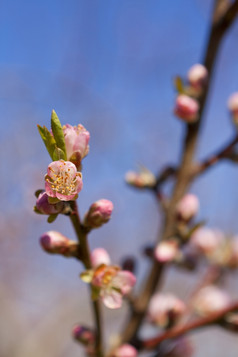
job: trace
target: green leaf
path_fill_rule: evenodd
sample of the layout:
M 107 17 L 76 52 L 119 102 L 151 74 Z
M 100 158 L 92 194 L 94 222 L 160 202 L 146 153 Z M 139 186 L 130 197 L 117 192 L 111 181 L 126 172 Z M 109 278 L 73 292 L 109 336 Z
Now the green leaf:
M 57 147 L 62 151 L 64 156 L 62 158 L 63 160 L 67 160 L 66 151 L 65 141 L 62 126 L 58 117 L 55 111 L 53 109 L 51 116 L 51 127 L 56 143 Z
M 50 204 L 54 204 L 60 202 L 60 200 L 56 197 L 52 197 L 48 196 L 48 201 Z
M 53 154 L 57 147 L 56 144 L 56 142 L 53 136 L 45 126 L 41 127 L 42 126 L 38 125 L 37 124 L 38 130 L 43 141 L 49 154 L 53 161 Z
M 93 270 L 87 270 L 83 272 L 80 275 L 80 277 L 84 282 L 89 283 L 92 281 L 93 275 Z
M 65 154 L 60 148 L 56 148 L 54 151 L 53 156 L 53 160 L 56 161 L 61 160 L 61 159 L 65 160 Z
M 42 214 L 43 213 L 39 211 L 35 205 L 33 208 L 33 211 L 38 214 Z
M 43 189 L 40 189 L 36 190 L 34 194 L 36 198 L 38 198 L 40 194 L 44 191 Z
M 180 76 L 176 76 L 174 79 L 174 85 L 176 89 L 179 94 L 184 94 L 185 92 L 185 90 L 182 78 Z
M 47 220 L 48 223 L 51 223 L 55 221 L 58 215 L 59 214 L 53 214 L 49 215 L 49 216 Z
M 201 221 L 197 223 L 190 229 L 185 238 L 185 239 L 189 239 L 194 232 L 198 229 L 205 225 L 206 223 L 206 221 L 204 220 L 202 221 Z

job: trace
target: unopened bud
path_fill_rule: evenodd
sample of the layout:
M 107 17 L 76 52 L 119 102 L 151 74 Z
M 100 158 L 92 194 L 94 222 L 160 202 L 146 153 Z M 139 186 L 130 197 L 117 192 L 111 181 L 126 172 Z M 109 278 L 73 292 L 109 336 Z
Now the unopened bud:
M 76 325 L 73 329 L 72 332 L 73 338 L 77 341 L 81 343 L 86 346 L 91 345 L 93 344 L 95 340 L 95 336 L 92 330 L 86 327 L 80 325 Z
M 97 201 L 90 206 L 89 210 L 86 214 L 84 220 L 84 224 L 86 227 L 93 228 L 97 228 L 108 222 L 110 220 L 113 209 L 113 204 L 110 200 L 102 199 Z
M 111 261 L 109 255 L 105 249 L 103 248 L 97 248 L 93 250 L 91 254 L 91 259 L 92 267 L 95 268 L 102 264 L 109 265 L 110 265 Z
M 173 239 L 171 239 L 159 243 L 155 249 L 155 250 L 154 254 L 156 259 L 160 262 L 164 263 L 169 262 L 174 260 L 177 255 L 179 251 L 178 243 L 177 240 Z
M 52 214 L 56 214 L 62 212 L 64 208 L 64 202 L 61 202 L 63 201 L 54 204 L 50 204 L 48 201 L 48 197 L 49 197 L 45 191 L 41 193 L 40 193 L 37 199 L 36 203 L 36 207 L 39 212 L 43 214 L 51 215 Z
M 137 188 L 145 188 L 154 187 L 156 184 L 156 178 L 153 173 L 146 168 L 144 167 L 142 167 L 139 173 L 132 171 L 130 171 L 126 173 L 125 180 L 128 184 Z
M 228 105 L 228 108 L 232 116 L 233 120 L 235 124 L 238 124 L 238 92 L 235 92 L 229 97 L 227 105 Z
M 199 228 L 191 235 L 190 242 L 194 247 L 195 247 L 202 253 L 208 255 L 213 254 L 216 249 L 224 242 L 224 235 L 219 231 L 211 229 L 204 227 L 200 228 Z
M 205 316 L 225 308 L 231 303 L 231 300 L 228 294 L 224 291 L 212 285 L 210 285 L 201 289 L 196 295 L 193 300 L 193 306 L 196 311 L 199 315 Z
M 177 218 L 187 222 L 191 220 L 198 212 L 199 208 L 199 201 L 197 197 L 193 194 L 186 194 L 178 203 L 176 208 Z
M 201 64 L 194 64 L 189 70 L 187 74 L 188 80 L 190 84 L 193 88 L 197 90 L 201 90 L 204 86 L 206 83 L 208 75 L 208 72 L 206 68 Z
M 179 317 L 183 315 L 186 309 L 185 304 L 179 299 L 175 296 L 171 294 L 166 294 L 158 293 L 151 297 L 148 309 L 148 318 L 150 322 L 159 326 L 165 327 L 177 321 Z
M 66 256 L 74 256 L 76 253 L 78 248 L 78 244 L 75 242 L 69 239 L 60 233 L 56 231 L 49 231 L 45 233 L 40 237 L 40 243 L 43 249 L 47 252 L 51 254 L 60 254 Z
M 136 261 L 135 257 L 131 256 L 128 256 L 124 258 L 121 264 L 122 270 L 126 270 L 131 272 L 134 273 L 136 268 Z
M 184 120 L 185 122 L 190 123 L 196 122 L 198 118 L 199 105 L 197 101 L 197 100 L 194 99 L 186 95 L 182 94 L 176 98 L 175 108 L 174 111 L 175 115 Z
M 137 351 L 132 345 L 128 344 L 125 344 L 116 349 L 110 357 L 136 357 L 138 356 L 138 352 Z

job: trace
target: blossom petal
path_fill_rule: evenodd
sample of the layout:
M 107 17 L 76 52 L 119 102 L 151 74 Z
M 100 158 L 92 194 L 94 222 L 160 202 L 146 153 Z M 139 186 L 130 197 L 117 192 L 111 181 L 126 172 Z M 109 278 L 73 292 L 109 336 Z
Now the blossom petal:
M 109 289 L 101 290 L 101 292 L 100 294 L 103 302 L 105 306 L 111 309 L 116 309 L 121 307 L 122 303 L 122 294 L 119 292 L 111 288 Z
M 120 289 L 123 295 L 129 293 L 132 288 L 135 284 L 136 282 L 136 278 L 134 274 L 130 272 L 125 270 L 126 271 L 119 271 L 115 277 L 113 279 L 112 283 L 111 283 L 113 287 Z

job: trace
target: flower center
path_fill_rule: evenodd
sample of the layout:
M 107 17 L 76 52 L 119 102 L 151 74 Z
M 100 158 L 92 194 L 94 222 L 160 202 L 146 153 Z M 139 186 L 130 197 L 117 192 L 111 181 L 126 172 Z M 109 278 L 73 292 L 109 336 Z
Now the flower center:
M 65 162 L 64 162 L 59 165 L 59 169 L 57 173 L 51 168 L 50 167 L 51 173 L 50 177 L 47 177 L 46 180 L 50 183 L 52 190 L 65 195 L 69 195 L 74 193 L 76 188 L 76 179 L 77 173 L 75 177 L 72 173 L 70 168 L 67 168 L 67 166 Z

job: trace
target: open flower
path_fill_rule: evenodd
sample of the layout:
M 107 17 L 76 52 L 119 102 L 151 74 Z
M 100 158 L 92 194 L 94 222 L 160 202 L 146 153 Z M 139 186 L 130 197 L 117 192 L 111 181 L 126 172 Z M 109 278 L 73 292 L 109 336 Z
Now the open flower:
M 61 160 L 57 161 L 53 161 L 48 167 L 47 174 L 45 177 L 45 188 L 47 195 L 51 197 L 56 198 L 62 201 L 67 201 L 76 199 L 78 194 L 82 189 L 83 184 L 82 179 L 82 175 L 79 171 L 78 173 L 76 167 L 72 162 Z
M 90 136 L 89 132 L 85 129 L 83 125 L 80 124 L 76 126 L 72 126 L 68 124 L 67 124 L 63 126 L 63 129 L 66 148 L 67 159 L 75 164 L 77 168 L 79 168 L 82 160 L 88 153 L 89 151 L 89 147 L 88 143 L 89 143 Z
M 120 308 L 122 304 L 122 300 L 123 296 L 129 293 L 134 285 L 136 281 L 136 277 L 130 272 L 125 270 L 121 270 L 120 267 L 110 265 L 102 264 L 94 270 L 88 270 L 82 273 L 81 276 L 82 280 L 88 283 L 91 283 L 93 290 L 94 298 L 100 297 L 105 305 L 109 308 L 113 309 Z

